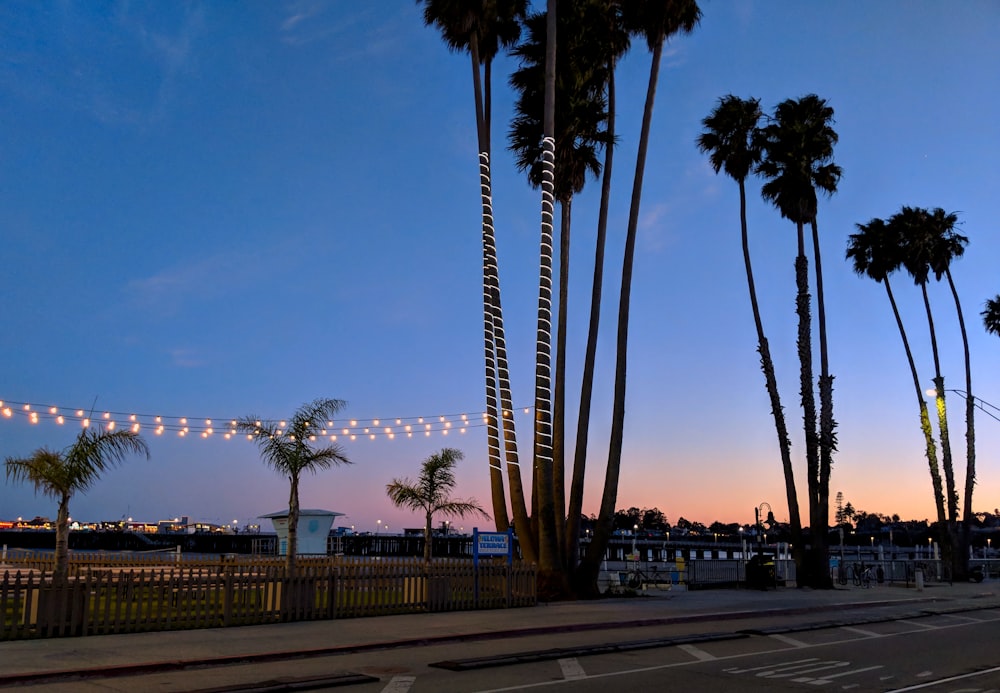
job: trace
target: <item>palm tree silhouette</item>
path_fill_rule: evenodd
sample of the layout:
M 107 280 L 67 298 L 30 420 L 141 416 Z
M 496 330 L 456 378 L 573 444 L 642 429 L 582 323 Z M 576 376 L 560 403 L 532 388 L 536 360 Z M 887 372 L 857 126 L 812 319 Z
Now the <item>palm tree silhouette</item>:
M 295 576 L 296 566 L 298 521 L 300 512 L 299 497 L 299 485 L 303 473 L 316 473 L 320 470 L 351 463 L 339 446 L 332 444 L 320 446 L 314 445 L 326 431 L 328 424 L 346 404 L 340 399 L 317 399 L 300 407 L 288 421 L 265 420 L 253 415 L 237 420 L 236 430 L 246 434 L 258 447 L 264 463 L 289 480 L 288 529 L 288 540 L 286 550 L 286 576 L 291 577 Z
M 598 565 L 612 533 L 620 474 L 624 431 L 628 341 L 631 289 L 638 221 L 653 109 L 663 47 L 667 39 L 679 33 L 691 33 L 700 21 L 701 11 L 695 0 L 677 0 L 670 2 L 651 0 L 633 0 L 621 5 L 623 24 L 632 36 L 643 36 L 651 53 L 650 70 L 639 137 L 624 250 L 617 326 L 615 379 L 610 440 L 605 480 L 594 540 L 588 547 L 586 560 L 589 566 Z
M 945 381 L 942 375 L 936 330 L 927 287 L 931 271 L 937 272 L 942 266 L 942 253 L 947 252 L 945 242 L 941 234 L 931 221 L 927 209 L 904 207 L 890 219 L 890 224 L 898 224 L 903 235 L 904 249 L 902 263 L 916 284 L 920 286 L 929 328 L 935 372 L 934 385 L 946 489 L 947 518 L 951 523 L 958 520 L 958 497 L 955 481 L 947 415 Z
M 885 288 L 902 341 L 913 381 L 920 417 L 920 424 L 925 440 L 925 449 L 931 477 L 938 521 L 943 527 L 946 517 L 941 474 L 937 458 L 937 451 L 926 402 L 907 335 L 891 287 L 889 276 L 899 269 L 902 263 L 903 243 L 903 234 L 898 224 L 889 223 L 875 217 L 866 224 L 856 224 L 857 232 L 849 237 L 846 259 L 852 262 L 854 271 L 859 275 L 867 277 L 882 284 Z
M 491 149 L 492 62 L 501 49 L 513 46 L 520 36 L 520 21 L 526 13 L 527 0 L 497 0 L 487 3 L 457 2 L 453 0 L 424 0 L 424 22 L 439 28 L 446 43 L 453 50 L 469 52 L 472 65 L 481 188 L 483 264 L 484 338 L 488 452 L 492 503 L 497 530 L 505 530 L 509 525 L 500 452 L 500 426 L 503 430 L 503 442 L 515 524 L 526 541 L 521 545 L 527 559 L 532 560 L 534 549 L 528 538 L 528 519 L 519 467 L 515 425 L 510 387 L 492 210 Z
M 569 296 L 570 246 L 573 196 L 584 189 L 588 174 L 595 176 L 602 170 L 597 151 L 609 143 L 604 126 L 607 115 L 603 92 L 606 81 L 606 61 L 592 50 L 593 35 L 587 23 L 594 21 L 594 3 L 568 5 L 557 18 L 561 39 L 557 45 L 557 68 L 555 122 L 555 149 L 553 193 L 561 208 L 555 366 L 552 407 L 552 441 L 553 499 L 556 547 L 564 563 L 566 554 L 562 540 L 566 535 L 565 480 L 565 411 L 567 324 Z M 526 20 L 528 38 L 513 52 L 521 61 L 521 66 L 511 77 L 510 81 L 518 96 L 509 138 L 519 170 L 526 171 L 532 187 L 540 188 L 544 181 L 543 133 L 544 87 L 546 44 L 546 14 L 539 13 Z
M 761 195 L 776 207 L 782 216 L 796 224 L 797 236 L 796 272 L 798 328 L 798 351 L 800 362 L 800 392 L 803 414 L 810 502 L 810 521 L 814 561 L 807 580 L 823 586 L 832 586 L 827 568 L 829 504 L 829 480 L 836 443 L 832 395 L 833 378 L 829 371 L 822 269 L 817 220 L 817 189 L 829 196 L 835 192 L 841 175 L 841 168 L 832 162 L 833 148 L 839 138 L 832 127 L 833 111 L 826 101 L 812 93 L 797 100 L 789 99 L 778 105 L 771 123 L 758 131 L 762 157 L 756 171 L 766 178 Z M 820 411 L 818 432 L 816 409 L 812 383 L 813 375 L 811 325 L 811 302 L 809 294 L 808 261 L 805 253 L 804 226 L 807 222 L 811 226 L 816 283 L 817 313 L 820 350 L 820 375 L 819 379 Z
M 429 563 L 432 558 L 432 528 L 434 515 L 440 513 L 450 516 L 464 517 L 470 514 L 479 514 L 488 519 L 490 518 L 475 499 L 452 499 L 451 494 L 456 484 L 454 469 L 456 465 L 464 456 L 461 451 L 451 448 L 444 448 L 438 453 L 432 455 L 423 461 L 418 479 L 414 482 L 408 478 L 396 478 L 385 487 L 391 501 L 395 506 L 423 512 L 425 516 L 424 539 L 424 560 Z
M 777 386 L 774 366 L 762 322 L 754 279 L 749 245 L 745 185 L 746 178 L 760 161 L 761 152 L 755 135 L 762 117 L 759 99 L 750 98 L 745 100 L 730 94 L 720 98 L 716 107 L 702 122 L 705 130 L 697 139 L 697 146 L 701 152 L 709 154 L 711 165 L 717 174 L 722 170 L 738 183 L 740 202 L 741 241 L 750 300 L 758 339 L 758 351 L 774 418 L 785 481 L 792 545 L 800 552 L 803 546 L 801 523 L 790 450 L 790 440 Z
M 954 301 L 962 339 L 965 373 L 965 382 L 967 462 L 962 508 L 963 543 L 967 543 L 974 519 L 972 508 L 972 501 L 976 472 L 975 427 L 974 423 L 975 403 L 972 386 L 971 362 L 968 336 L 960 300 L 951 270 L 951 262 L 963 255 L 969 239 L 954 231 L 959 219 L 956 214 L 946 212 L 939 207 L 927 212 L 927 224 L 936 241 L 931 262 L 931 267 L 937 280 L 941 280 L 942 276 L 946 278 Z M 958 577 L 964 577 L 968 564 L 968 552 L 963 549 L 959 553 L 961 561 L 962 573 Z
M 573 467 L 564 538 L 566 546 L 564 553 L 568 568 L 577 569 L 574 578 L 581 593 L 595 591 L 599 564 L 578 566 L 583 500 L 596 353 L 600 322 L 607 225 L 611 193 L 611 181 L 615 144 L 615 70 L 618 62 L 628 49 L 630 41 L 621 21 L 620 3 L 612 1 L 600 1 L 587 5 L 593 10 L 587 25 L 586 45 L 581 49 L 593 55 L 593 60 L 604 60 L 604 93 L 606 120 L 602 183 L 595 243 L 595 258 L 592 282 L 590 313 L 581 386 L 573 460 Z
M 56 528 L 55 561 L 53 581 L 64 582 L 68 576 L 69 503 L 74 494 L 86 492 L 100 477 L 102 473 L 119 464 L 130 454 L 143 454 L 149 458 L 148 446 L 137 432 L 84 427 L 72 444 L 59 453 L 42 447 L 26 458 L 7 457 L 5 461 L 6 476 L 9 481 L 32 483 L 37 491 L 58 501 Z
M 981 314 L 986 332 L 1000 336 L 1000 293 L 994 299 L 988 299 L 985 303 L 985 308 Z

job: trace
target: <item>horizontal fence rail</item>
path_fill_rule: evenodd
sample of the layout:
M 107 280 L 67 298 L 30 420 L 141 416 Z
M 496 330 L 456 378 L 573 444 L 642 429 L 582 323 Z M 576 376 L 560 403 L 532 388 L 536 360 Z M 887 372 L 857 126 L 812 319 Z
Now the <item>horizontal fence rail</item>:
M 534 606 L 537 602 L 535 565 L 481 562 L 477 568 L 470 560 L 436 559 L 429 564 L 417 559 L 301 558 L 294 578 L 286 576 L 283 560 L 252 561 L 250 556 L 205 560 L 184 559 L 172 564 L 162 561 L 127 565 L 77 556 L 71 561 L 68 579 L 54 580 L 51 562 L 37 556 L 9 557 L 0 575 L 0 640 L 216 627 L 395 614 Z

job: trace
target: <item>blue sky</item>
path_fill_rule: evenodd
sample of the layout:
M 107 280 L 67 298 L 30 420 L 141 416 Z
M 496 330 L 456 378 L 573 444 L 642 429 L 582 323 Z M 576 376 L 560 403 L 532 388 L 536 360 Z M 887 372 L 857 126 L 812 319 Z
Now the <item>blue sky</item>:
M 251 414 L 280 419 L 316 396 L 345 399 L 345 417 L 363 420 L 482 412 L 481 256 L 476 145 L 468 58 L 449 52 L 410 0 L 364 3 L 300 1 L 265 3 L 6 2 L 0 8 L 0 228 L 4 281 L 0 400 L 75 409 L 224 419 Z M 976 394 L 1000 404 L 1000 340 L 982 331 L 982 302 L 1000 292 L 995 155 L 1000 149 L 1000 45 L 994 36 L 1000 12 L 997 2 L 706 2 L 697 32 L 670 43 L 661 70 L 644 190 L 633 291 L 627 418 L 619 506 L 660 507 L 671 520 L 748 522 L 762 500 L 787 517 L 775 436 L 759 368 L 739 243 L 736 184 L 714 173 L 694 145 L 702 119 L 724 93 L 758 97 L 768 111 L 781 100 L 816 92 L 834 107 L 843 180 L 819 212 L 840 445 L 831 486 L 858 508 L 921 519 L 935 514 L 909 373 L 883 289 L 854 275 L 842 256 L 854 223 L 891 215 L 903 204 L 956 211 L 971 245 L 954 270 L 969 326 Z M 152 459 L 130 461 L 70 505 L 75 518 L 190 517 L 239 524 L 285 506 L 288 488 L 246 441 L 151 435 Z M 342 511 L 356 528 L 419 526 L 420 518 L 391 508 L 383 489 L 395 477 L 415 474 L 422 459 L 446 445 L 464 450 L 459 493 L 489 504 L 484 431 L 341 442 L 354 464 L 304 481 L 302 505 Z M 494 203 L 515 404 L 532 403 L 539 202 L 503 147 L 513 99 L 504 79 L 516 65 L 505 57 L 495 66 Z M 585 510 L 596 513 L 610 428 L 616 310 L 622 248 L 649 55 L 640 42 L 622 63 L 618 77 L 619 133 Z M 805 468 L 797 399 L 792 226 L 759 199 L 757 182 L 750 182 L 748 215 L 758 286 L 801 480 Z M 592 181 L 574 203 L 571 290 L 569 411 L 575 411 L 586 330 L 599 185 Z M 0 420 L 0 455 L 17 456 L 70 443 L 77 424 L 31 423 L 22 413 Z M 1000 422 L 979 416 L 977 511 L 1000 507 Z M 931 290 L 948 387 L 964 388 L 961 344 L 950 294 L 939 284 Z M 922 303 L 908 278 L 894 282 L 925 385 L 933 375 Z M 0 517 L 55 515 L 55 505 L 27 488 L 0 484 Z M 955 464 L 964 470 L 963 402 L 951 397 Z M 530 417 L 519 416 L 522 455 L 527 455 Z

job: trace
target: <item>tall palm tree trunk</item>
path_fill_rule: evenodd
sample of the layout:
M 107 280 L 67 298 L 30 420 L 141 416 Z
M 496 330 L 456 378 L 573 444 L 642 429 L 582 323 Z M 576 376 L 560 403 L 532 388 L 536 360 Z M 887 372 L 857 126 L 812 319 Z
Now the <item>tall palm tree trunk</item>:
M 825 523 L 821 516 L 819 497 L 819 457 L 817 427 L 817 417 L 813 385 L 810 299 L 808 273 L 808 260 L 805 254 L 803 223 L 797 222 L 798 251 L 795 266 L 797 292 L 796 301 L 796 311 L 798 318 L 797 348 L 800 364 L 800 399 L 803 412 L 803 423 L 806 453 L 811 544 L 812 550 L 807 561 L 809 566 L 805 584 L 812 586 L 820 584 L 828 571 L 820 566 L 820 553 L 816 549 L 822 540 L 817 538 L 817 533 L 825 530 Z
M 543 142 L 542 220 L 541 225 L 538 313 L 536 338 L 535 419 L 535 439 L 534 443 L 535 481 L 534 497 L 538 505 L 539 549 L 540 568 L 544 571 L 554 571 L 556 557 L 554 525 L 551 399 L 552 384 L 551 379 L 552 281 L 554 139 L 546 136 Z
M 483 295 L 484 341 L 488 458 L 490 473 L 492 507 L 498 531 L 505 529 L 509 525 L 501 464 L 498 423 L 500 416 L 498 410 L 494 314 L 499 292 L 494 296 L 493 279 L 496 275 L 496 260 L 492 208 L 489 120 L 487 114 L 488 104 L 484 98 L 484 87 L 480 72 L 480 56 L 476 32 L 470 32 L 470 51 L 479 155 L 483 256 Z
M 961 560 L 961 575 L 955 577 L 965 577 L 968 567 L 968 551 L 966 550 L 973 521 L 972 501 L 976 475 L 975 429 L 974 424 L 975 400 L 972 389 L 971 363 L 968 338 L 962 309 L 957 290 L 949 268 L 945 273 L 954 299 L 963 343 L 966 391 L 966 423 L 967 461 L 964 493 L 962 507 L 963 514 L 961 540 L 962 539 L 961 549 L 958 553 Z
M 935 401 L 936 405 L 941 443 L 946 486 L 946 497 L 948 513 L 948 522 L 955 522 L 957 518 L 957 494 L 955 482 L 947 416 L 945 382 L 941 372 L 939 354 L 936 337 L 936 332 L 927 290 L 926 282 L 921 282 L 922 295 L 928 320 L 935 371 L 934 383 L 936 394 Z
M 559 263 L 559 298 L 557 318 L 556 359 L 553 407 L 553 503 L 555 519 L 556 548 L 560 565 L 565 565 L 562 538 L 565 534 L 566 527 L 565 468 L 565 435 L 566 363 L 568 316 L 572 198 L 568 197 L 560 202 L 561 209 Z
M 817 562 L 828 563 L 827 549 L 829 542 L 828 532 L 829 518 L 829 488 L 832 465 L 833 453 L 836 449 L 835 422 L 833 415 L 833 378 L 829 370 L 828 347 L 821 255 L 817 222 L 814 215 L 811 225 L 816 284 L 817 319 L 819 336 L 820 356 L 820 376 L 818 384 L 820 400 L 819 435 L 820 462 L 818 492 L 818 514 L 822 523 L 812 532 L 814 548 L 824 555 L 817 558 Z
M 941 476 L 936 453 L 936 447 L 927 406 L 921 386 L 911 349 L 908 340 L 891 288 L 888 277 L 884 277 L 884 284 L 903 343 L 913 382 L 918 406 L 920 413 L 921 429 L 925 439 L 925 451 L 928 461 L 932 483 L 938 522 L 943 526 L 946 520 L 944 496 Z
M 785 482 L 786 496 L 789 512 L 789 521 L 793 550 L 797 555 L 796 565 L 802 565 L 802 555 L 804 548 L 802 538 L 802 527 L 790 449 L 791 444 L 777 386 L 774 365 L 770 354 L 768 341 L 764 331 L 756 291 L 749 246 L 746 204 L 745 184 L 743 179 L 738 179 L 740 199 L 741 237 L 743 254 L 751 305 L 758 339 L 758 348 L 767 391 L 771 405 L 777 435 Z
M 553 242 L 554 192 L 556 47 L 557 0 L 547 0 L 546 27 L 545 83 L 542 154 L 542 189 L 538 315 L 536 341 L 534 475 L 536 481 L 534 495 L 538 503 L 538 543 L 540 576 L 543 590 L 559 589 L 550 582 L 558 572 L 553 497 L 551 394 L 552 270 Z
M 613 532 L 614 517 L 620 473 L 625 413 L 628 335 L 631 288 L 638 219 L 651 122 L 663 44 L 663 37 L 654 46 L 639 141 L 624 252 L 617 331 L 615 384 L 614 389 L 612 421 L 608 460 L 600 510 L 593 540 L 588 547 L 587 562 L 590 567 L 598 566 Z
M 578 560 L 583 495 L 587 457 L 587 451 L 597 344 L 600 320 L 607 223 L 610 198 L 615 129 L 615 109 L 614 66 L 611 65 L 607 88 L 608 116 L 607 124 L 608 144 L 605 149 L 605 159 L 602 177 L 602 189 L 597 230 L 589 325 L 581 387 L 574 456 L 574 462 L 565 538 L 566 546 L 565 556 L 569 567 L 574 568 Z
M 509 526 L 501 461 L 496 364 L 495 353 L 493 310 L 493 291 L 491 275 L 496 269 L 490 250 L 493 227 L 489 157 L 485 151 L 479 154 L 482 214 L 483 276 L 484 354 L 486 391 L 486 413 L 488 457 L 493 515 L 498 531 L 506 531 Z

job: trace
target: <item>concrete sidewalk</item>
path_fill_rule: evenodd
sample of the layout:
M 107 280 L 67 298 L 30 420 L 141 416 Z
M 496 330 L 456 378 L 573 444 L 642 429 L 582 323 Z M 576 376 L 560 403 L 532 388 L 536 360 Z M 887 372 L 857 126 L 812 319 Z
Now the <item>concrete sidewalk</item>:
M 893 607 L 942 612 L 1000 607 L 1000 582 L 986 582 L 979 584 L 931 585 L 922 590 L 884 585 L 869 589 L 851 586 L 828 590 L 782 588 L 775 590 L 651 590 L 641 597 L 545 604 L 528 608 L 389 616 L 226 628 L 0 642 L 0 686 L 10 686 L 60 676 L 84 676 L 96 670 L 123 675 L 205 666 L 272 661 L 296 657 L 377 650 L 461 640 L 511 638 L 555 632 L 599 630 L 715 620 L 736 620 L 769 615 L 825 613 L 828 620 L 831 613 Z

